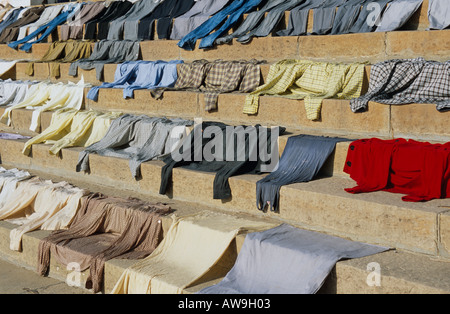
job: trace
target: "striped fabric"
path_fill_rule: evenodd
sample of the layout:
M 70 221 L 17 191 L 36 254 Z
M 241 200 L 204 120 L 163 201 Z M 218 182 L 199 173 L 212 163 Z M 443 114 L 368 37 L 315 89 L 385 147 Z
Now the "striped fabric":
M 320 118 L 321 105 L 323 100 L 328 98 L 349 99 L 358 97 L 361 95 L 364 73 L 364 64 L 360 63 L 343 64 L 339 63 L 315 62 L 303 60 L 287 59 L 271 65 L 267 79 L 265 84 L 261 86 L 247 96 L 246 98 L 243 112 L 247 114 L 257 114 L 259 107 L 259 99 L 261 95 L 270 95 L 283 97 L 291 99 L 304 99 L 307 118 L 311 120 L 316 120 Z

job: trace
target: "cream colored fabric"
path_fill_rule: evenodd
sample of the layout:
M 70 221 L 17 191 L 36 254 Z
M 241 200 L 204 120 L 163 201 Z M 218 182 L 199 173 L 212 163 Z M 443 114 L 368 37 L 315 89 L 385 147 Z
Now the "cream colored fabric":
M 78 200 L 89 192 L 75 187 L 65 182 L 54 183 L 50 180 L 46 180 L 36 177 L 29 180 L 21 182 L 5 203 L 0 209 L 0 220 L 4 220 L 20 226 L 10 231 L 10 250 L 21 251 L 22 234 L 41 228 L 45 223 L 45 228 L 62 227 L 66 227 L 70 222 L 70 217 L 60 217 L 62 220 L 53 220 L 53 223 L 45 222 L 60 211 L 76 213 L 76 209 L 66 207 L 78 206 Z
M 84 97 L 84 90 L 87 86 L 82 78 L 77 84 L 71 83 L 65 84 L 61 83 L 53 84 L 46 82 L 39 83 L 37 87 L 27 98 L 20 103 L 6 108 L 4 113 L 0 119 L 1 122 L 11 126 L 11 110 L 23 108 L 34 110 L 30 127 L 30 131 L 37 131 L 40 124 L 40 117 L 42 112 L 51 110 L 55 110 L 65 108 L 71 108 L 81 110 L 83 105 Z
M 23 171 L 16 169 L 12 169 L 8 170 L 0 166 L 0 207 L 4 205 L 4 203 L 8 200 L 10 196 L 15 190 L 17 188 L 18 182 L 25 180 L 30 178 L 31 176 L 29 172 Z
M 205 211 L 199 214 L 180 218 L 175 218 L 167 234 L 161 243 L 151 255 L 125 270 L 113 289 L 111 293 L 116 294 L 173 294 L 182 293 L 182 290 L 207 273 L 209 269 L 217 263 L 239 231 L 250 230 L 265 230 L 275 225 L 264 222 L 254 221 L 218 213 Z
M 80 147 L 86 147 L 86 144 L 90 144 L 94 141 L 101 139 L 106 133 L 112 121 L 123 114 L 119 112 L 109 112 L 105 113 L 93 110 L 85 111 L 78 111 L 77 109 L 69 108 L 67 109 L 61 109 L 54 112 L 49 127 L 40 134 L 26 142 L 22 151 L 26 155 L 30 155 L 32 144 L 44 143 L 53 145 L 49 151 L 52 154 L 58 154 L 62 148 L 77 146 Z M 94 122 L 99 119 L 98 123 Z

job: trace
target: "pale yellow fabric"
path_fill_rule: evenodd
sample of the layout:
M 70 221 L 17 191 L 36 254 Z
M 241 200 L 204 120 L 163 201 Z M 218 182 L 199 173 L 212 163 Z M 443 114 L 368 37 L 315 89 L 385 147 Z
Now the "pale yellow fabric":
M 76 84 L 70 82 L 67 84 L 60 83 L 54 84 L 43 82 L 39 83 L 34 92 L 30 94 L 27 98 L 20 103 L 7 108 L 0 119 L 0 121 L 10 126 L 11 124 L 11 110 L 24 108 L 34 110 L 30 127 L 30 130 L 35 131 L 37 130 L 40 124 L 40 117 L 42 112 L 51 110 L 55 110 L 65 108 L 71 108 L 81 110 L 83 105 L 84 97 L 84 90 L 87 85 L 84 82 L 83 78 Z
M 112 121 L 123 114 L 119 112 L 109 112 L 105 113 L 93 110 L 85 111 L 79 111 L 76 109 L 69 108 L 67 109 L 61 109 L 54 112 L 49 127 L 40 134 L 26 142 L 22 151 L 25 155 L 29 155 L 31 151 L 31 146 L 38 143 L 53 144 L 49 151 L 52 154 L 58 154 L 62 148 L 78 146 L 79 147 L 86 147 L 95 141 L 97 141 L 105 135 Z M 97 119 L 100 120 L 96 123 Z
M 175 218 L 165 238 L 151 255 L 126 269 L 112 290 L 112 294 L 177 294 L 208 272 L 210 268 L 216 264 L 237 234 L 244 230 L 265 230 L 275 226 L 266 222 L 254 221 L 223 214 L 211 212 L 203 212 L 196 215 L 180 218 Z
M 364 64 L 360 63 L 353 63 L 345 64 L 339 63 L 317 62 L 303 60 L 287 59 L 271 65 L 265 84 L 261 86 L 247 96 L 246 98 L 243 112 L 249 114 L 257 114 L 259 106 L 259 99 L 261 95 L 269 95 L 282 97 L 292 99 L 304 99 L 307 119 L 314 120 L 320 119 L 321 108 L 323 99 L 333 98 L 340 99 L 347 99 L 356 98 L 361 95 L 364 75 Z
M 62 210 L 67 213 L 75 213 L 78 208 L 64 208 L 67 206 L 79 206 L 78 200 L 89 192 L 73 186 L 66 182 L 54 183 L 50 180 L 46 180 L 36 177 L 26 181 L 19 182 L 18 186 L 5 203 L 0 209 L 0 220 L 4 220 L 20 226 L 10 231 L 10 249 L 20 251 L 23 234 L 40 228 L 48 220 L 57 213 Z M 61 217 L 61 221 L 54 221 L 46 224 L 46 228 L 57 227 L 65 227 L 70 223 L 71 217 Z

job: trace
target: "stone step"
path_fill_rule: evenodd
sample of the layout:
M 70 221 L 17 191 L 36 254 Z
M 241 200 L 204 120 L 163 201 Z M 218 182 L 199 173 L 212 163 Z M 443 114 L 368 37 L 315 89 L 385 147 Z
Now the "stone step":
M 310 228 L 359 241 L 375 243 L 424 254 L 449 258 L 450 252 L 449 203 L 447 199 L 418 203 L 405 202 L 401 200 L 401 195 L 383 192 L 366 193 L 355 195 L 345 192 L 343 188 L 356 186 L 354 181 L 342 174 L 346 146 L 342 144 L 336 150 L 335 158 L 329 161 L 333 166 L 332 178 L 327 174 L 310 182 L 294 184 L 282 187 L 280 193 L 280 211 L 263 213 L 256 209 L 256 183 L 263 175 L 243 175 L 231 177 L 229 181 L 233 197 L 226 200 L 216 200 L 212 199 L 214 174 L 180 168 L 174 168 L 172 179 L 173 183 L 164 197 L 168 200 L 185 201 L 232 212 L 243 213 L 287 221 Z M 31 171 L 40 171 L 52 175 L 56 175 L 71 181 L 78 181 L 121 189 L 125 192 L 137 192 L 154 197 L 159 196 L 160 178 L 163 161 L 152 161 L 141 164 L 142 179 L 138 181 L 132 178 L 128 165 L 128 160 L 90 154 L 90 173 L 76 173 L 75 168 L 81 148 L 73 148 L 63 149 L 60 156 L 49 155 L 49 145 L 41 144 L 33 145 L 31 158 L 21 153 L 24 141 L 15 141 L 1 140 L 0 151 L 3 166 L 9 168 L 15 167 Z
M 450 294 L 450 281 L 446 275 L 450 270 L 450 262 L 444 259 L 408 252 L 398 249 L 388 251 L 362 258 L 338 261 L 318 293 L 325 294 L 350 294 L 359 293 L 372 294 L 409 294 L 413 293 L 422 294 Z M 9 231 L 17 226 L 1 220 L 0 225 L 0 253 L 3 258 L 27 268 L 36 271 L 37 267 L 37 258 L 39 241 L 51 233 L 49 231 L 38 230 L 27 233 L 23 236 L 22 252 L 10 251 L 9 246 Z M 232 267 L 245 239 L 245 234 L 239 234 L 215 266 L 206 274 L 192 285 L 182 291 L 186 294 L 191 294 L 220 281 Z M 114 259 L 106 262 L 104 276 L 104 293 L 110 293 L 118 279 L 126 268 L 131 266 L 138 260 L 126 260 Z M 68 278 L 73 284 L 74 274 L 80 278 L 79 284 L 83 287 L 89 273 L 89 269 L 79 274 L 73 269 L 69 269 L 51 258 L 49 276 L 67 282 Z M 137 197 L 151 201 L 160 201 L 160 198 L 150 198 L 137 192 L 127 192 L 117 188 L 79 182 L 75 180 L 78 186 L 109 195 L 123 195 Z M 198 204 L 170 200 L 169 203 L 175 208 L 179 216 L 188 215 L 203 210 L 216 210 Z M 37 172 L 35 174 L 47 179 L 58 181 L 64 178 Z M 166 232 L 170 225 L 170 218 L 166 217 L 163 221 L 163 228 Z M 274 226 L 279 224 L 278 220 L 273 220 Z M 241 216 L 245 214 L 235 214 Z
M 242 44 L 235 41 L 228 44 L 205 50 L 197 49 L 190 51 L 183 50 L 176 45 L 178 41 L 170 40 L 162 40 L 144 41 L 140 43 L 142 60 L 170 60 L 179 59 L 187 62 L 202 59 L 213 60 L 217 59 L 230 60 L 235 60 L 237 55 L 241 59 L 250 59 L 265 60 L 269 62 L 275 62 L 282 59 L 305 59 L 334 62 L 367 62 L 371 64 L 389 59 L 402 58 L 414 58 L 420 56 L 426 59 L 441 61 L 447 61 L 450 44 L 449 30 L 439 30 L 427 31 L 415 30 L 407 31 L 379 32 L 335 35 L 324 35 L 254 38 L 250 44 Z M 49 43 L 41 43 L 33 45 L 31 54 L 12 49 L 4 44 L 0 45 L 0 54 L 4 60 L 40 60 L 50 45 Z

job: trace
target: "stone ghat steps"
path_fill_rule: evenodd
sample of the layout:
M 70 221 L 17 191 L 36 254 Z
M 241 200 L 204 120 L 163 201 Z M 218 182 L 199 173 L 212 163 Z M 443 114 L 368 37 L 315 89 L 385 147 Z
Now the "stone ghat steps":
M 39 171 L 64 178 L 70 182 L 81 182 L 100 185 L 121 190 L 125 193 L 140 193 L 147 196 L 193 203 L 221 210 L 273 218 L 355 240 L 385 245 L 413 252 L 450 259 L 450 204 L 447 199 L 418 203 L 405 202 L 400 199 L 402 195 L 383 192 L 367 193 L 356 195 L 347 193 L 343 188 L 356 186 L 355 182 L 344 175 L 342 171 L 348 146 L 343 143 L 339 144 L 334 155 L 330 158 L 322 176 L 310 182 L 294 184 L 282 187 L 280 193 L 280 211 L 263 213 L 256 209 L 256 183 L 263 175 L 242 175 L 229 178 L 232 197 L 226 200 L 213 200 L 213 188 L 214 174 L 181 168 L 174 168 L 171 184 L 166 195 L 159 195 L 162 161 L 145 162 L 141 166 L 142 179 L 138 181 L 132 178 L 128 165 L 128 160 L 90 154 L 90 173 L 77 173 L 75 169 L 81 147 L 63 149 L 60 156 L 53 156 L 49 154 L 50 145 L 40 144 L 32 146 L 32 158 L 21 153 L 24 144 L 24 140 L 0 140 L 0 154 L 3 166 L 9 168 L 15 167 L 31 171 Z
M 385 252 L 358 259 L 343 260 L 338 262 L 329 275 L 319 293 L 326 294 L 414 294 L 450 294 L 450 283 L 447 275 L 450 269 L 450 262 L 444 259 L 405 251 L 400 249 L 394 249 Z M 36 271 L 39 241 L 48 235 L 50 231 L 39 230 L 27 233 L 23 236 L 22 247 L 22 252 L 10 251 L 9 246 L 9 232 L 16 226 L 3 220 L 0 224 L 0 254 L 10 261 L 32 270 Z M 191 294 L 220 281 L 233 265 L 245 239 L 245 233 L 238 235 L 215 266 L 206 274 L 194 283 L 183 290 L 184 294 Z M 110 293 L 118 279 L 126 268 L 134 264 L 138 260 L 126 260 L 114 259 L 106 262 L 104 276 L 104 293 Z M 102 184 L 92 184 L 74 177 L 72 183 L 80 187 L 108 195 L 131 196 L 152 201 L 160 201 L 165 199 L 150 197 L 135 191 L 124 191 L 116 187 L 109 187 Z M 188 215 L 203 210 L 218 210 L 196 203 L 173 200 L 165 200 L 175 209 L 178 216 Z M 73 275 L 73 269 L 69 269 L 51 258 L 49 276 L 65 281 Z M 371 266 L 374 262 L 379 268 L 379 285 L 368 285 L 367 280 L 375 269 Z M 248 219 L 263 219 L 268 222 L 273 222 L 274 226 L 281 224 L 278 219 L 245 214 L 226 212 L 230 214 L 244 216 Z M 46 179 L 57 181 L 65 178 L 43 172 L 32 171 L 32 173 Z M 88 269 L 80 274 L 80 281 L 83 287 L 90 270 Z M 166 216 L 163 220 L 163 228 L 166 232 L 170 226 L 171 218 Z M 297 227 L 308 228 L 298 224 Z
M 140 60 L 170 60 L 179 59 L 187 62 L 200 59 L 213 60 L 217 59 L 230 60 L 236 60 L 236 55 L 241 59 L 250 59 L 265 60 L 269 62 L 292 58 L 334 62 L 367 62 L 371 64 L 389 59 L 402 58 L 415 58 L 420 56 L 426 59 L 441 61 L 447 61 L 450 44 L 450 30 L 414 30 L 410 31 L 377 32 L 335 35 L 322 35 L 254 38 L 250 44 L 242 44 L 235 41 L 209 49 L 196 49 L 192 51 L 187 51 L 176 46 L 178 41 L 170 40 L 163 40 L 141 41 L 140 46 Z M 32 53 L 26 53 L 20 50 L 15 50 L 4 44 L 0 45 L 0 55 L 3 60 L 40 60 L 49 48 L 50 43 L 33 44 Z

